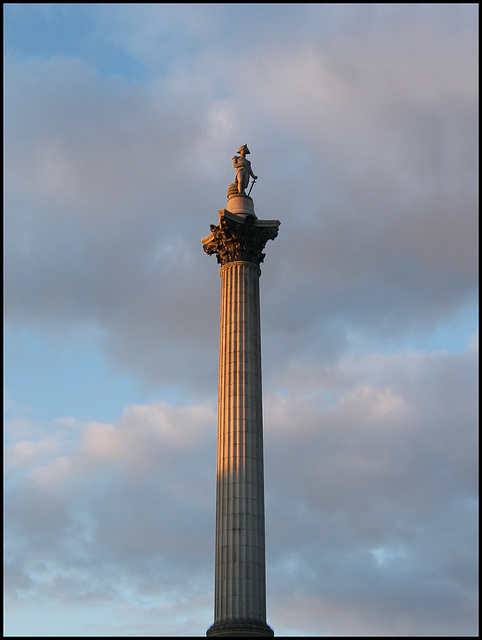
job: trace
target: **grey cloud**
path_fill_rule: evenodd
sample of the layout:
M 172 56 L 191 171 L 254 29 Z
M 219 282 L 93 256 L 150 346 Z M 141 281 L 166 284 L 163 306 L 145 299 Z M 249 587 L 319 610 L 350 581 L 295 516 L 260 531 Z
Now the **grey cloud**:
M 246 69 L 232 50 L 212 61 L 212 49 L 205 54 L 212 65 L 179 68 L 169 75 L 153 77 L 140 86 L 117 78 L 99 79 L 91 68 L 72 59 L 9 61 L 13 68 L 7 99 L 6 320 L 56 329 L 58 323 L 86 323 L 102 329 L 111 363 L 157 384 L 181 382 L 200 392 L 204 376 L 189 375 L 189 371 L 215 371 L 207 362 L 218 338 L 211 333 L 217 302 L 216 265 L 205 257 L 199 241 L 216 221 L 231 174 L 228 158 L 246 130 L 260 144 L 253 161 L 261 177 L 255 198 L 258 216 L 276 215 L 283 221 L 279 239 L 269 249 L 263 272 L 264 301 L 263 322 L 271 330 L 280 354 L 291 343 L 293 354 L 316 342 L 325 355 L 341 353 L 346 343 L 345 331 L 352 329 L 387 338 L 431 329 L 471 300 L 476 289 L 476 171 L 474 137 L 476 125 L 475 68 L 467 40 L 456 29 L 449 40 L 436 23 L 428 39 L 408 22 L 394 29 L 390 42 L 379 28 L 347 41 L 343 51 L 326 49 L 317 43 L 302 47 L 296 37 L 255 64 L 256 52 L 246 51 Z M 225 88 L 223 101 L 214 96 L 220 83 Z M 206 157 L 206 148 L 219 159 L 219 167 Z M 171 361 L 171 370 L 158 364 Z M 253 108 L 259 116 L 249 122 Z
M 457 357 L 438 355 L 416 358 L 409 367 L 403 357 L 382 359 L 374 368 L 367 363 L 375 378 L 366 369 L 361 388 L 352 378 L 343 393 L 337 382 L 335 400 L 328 403 L 322 394 L 309 387 L 305 394 L 299 389 L 289 398 L 270 398 L 266 403 L 266 436 L 267 517 L 275 611 L 286 623 L 295 613 L 287 603 L 306 594 L 305 632 L 376 634 L 460 632 L 461 628 L 469 629 L 474 623 L 474 590 L 477 582 L 472 553 L 476 544 L 476 407 L 463 396 L 474 394 L 476 352 Z M 339 623 L 330 629 L 333 610 L 347 621 L 341 632 Z M 382 388 L 375 382 L 381 367 L 384 371 Z M 277 587 L 281 581 L 286 591 L 282 599 Z M 330 380 L 337 380 L 337 375 L 325 379 L 325 395 Z M 281 578 L 289 573 L 291 586 Z M 303 378 L 296 383 L 303 389 Z

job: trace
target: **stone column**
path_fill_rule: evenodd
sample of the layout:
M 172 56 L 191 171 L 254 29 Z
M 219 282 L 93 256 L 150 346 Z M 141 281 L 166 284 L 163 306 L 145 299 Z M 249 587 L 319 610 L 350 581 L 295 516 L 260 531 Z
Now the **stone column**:
M 252 199 L 244 195 L 237 195 L 228 201 L 229 210 L 220 210 L 219 226 L 211 225 L 211 234 L 202 241 L 207 254 L 217 254 L 218 262 L 222 265 L 219 377 L 217 483 L 216 502 L 215 606 L 214 623 L 207 632 L 207 636 L 274 636 L 266 621 L 265 551 L 263 444 L 259 278 L 261 273 L 259 265 L 264 258 L 262 251 L 267 241 L 277 236 L 279 220 L 260 221 L 254 214 Z

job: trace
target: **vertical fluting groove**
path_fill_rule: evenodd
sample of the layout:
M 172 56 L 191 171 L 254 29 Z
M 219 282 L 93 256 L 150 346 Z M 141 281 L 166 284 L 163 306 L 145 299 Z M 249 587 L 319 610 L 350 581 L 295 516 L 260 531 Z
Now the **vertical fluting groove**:
M 215 569 L 215 596 L 214 601 L 215 617 L 217 616 L 220 609 L 221 592 L 223 584 L 221 570 L 222 529 L 220 525 L 220 520 L 222 517 L 222 510 L 221 505 L 223 501 L 223 484 L 217 481 L 216 490 L 216 513 L 220 515 L 216 517 L 215 545 L 216 543 L 215 555 L 216 560 Z M 224 302 L 225 291 L 222 286 L 221 291 L 220 318 L 220 335 L 219 358 L 220 368 L 224 357 L 224 329 L 225 315 L 224 311 L 225 301 Z M 220 422 L 223 404 L 223 396 L 221 392 L 221 387 L 222 383 L 221 376 L 219 376 L 218 391 L 218 425 Z M 223 449 L 223 435 L 222 430 L 218 428 L 217 441 L 218 451 Z M 222 476 L 223 470 L 221 458 L 217 456 L 217 477 Z
M 225 519 L 225 511 L 226 489 L 224 483 L 218 481 L 218 496 L 216 510 L 218 515 L 216 521 L 216 569 L 215 610 L 215 617 L 219 616 L 222 609 L 222 602 L 226 599 L 226 594 L 225 590 L 227 581 L 226 570 L 227 565 L 223 557 L 225 552 L 226 544 L 223 522 Z M 223 365 L 226 360 L 226 351 L 227 347 L 225 326 L 227 317 L 226 301 L 226 288 L 222 286 L 221 293 L 220 348 L 220 373 Z M 222 424 L 224 414 L 226 410 L 226 403 L 222 388 L 223 381 L 221 375 L 219 376 L 218 423 Z M 226 435 L 223 429 L 218 429 L 218 450 L 223 451 L 226 445 Z M 222 457 L 218 455 L 218 477 L 223 477 L 225 472 L 225 465 Z
M 232 347 L 232 333 L 231 326 L 234 316 L 232 293 L 232 273 L 228 271 L 226 274 L 227 317 L 226 322 L 226 336 L 228 347 L 227 358 L 228 356 L 227 377 L 225 381 L 224 391 L 228 407 L 227 423 L 223 425 L 224 430 L 228 435 L 228 447 L 223 451 L 223 455 L 225 463 L 224 475 L 222 480 L 227 486 L 227 493 L 228 499 L 226 504 L 227 508 L 226 518 L 224 523 L 226 535 L 226 545 L 224 555 L 224 559 L 226 563 L 226 582 L 225 586 L 226 598 L 221 605 L 224 605 L 221 614 L 228 618 L 232 617 L 233 594 L 231 589 L 233 578 L 231 574 L 232 568 L 232 532 L 229 525 L 232 517 L 233 504 L 232 497 L 232 486 L 230 474 L 230 465 L 233 436 L 233 432 L 229 427 L 233 422 L 233 416 L 232 395 L 234 392 L 232 374 L 233 367 L 235 366 Z

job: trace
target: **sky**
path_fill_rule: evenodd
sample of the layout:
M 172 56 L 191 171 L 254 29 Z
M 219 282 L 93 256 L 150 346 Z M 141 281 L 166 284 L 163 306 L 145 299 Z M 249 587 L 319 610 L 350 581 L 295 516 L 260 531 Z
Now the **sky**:
M 213 621 L 215 495 L 220 279 L 216 259 L 205 254 L 201 242 L 226 204 L 226 192 L 234 177 L 231 158 L 246 143 L 257 180 L 252 194 L 258 218 L 282 220 L 277 240 L 268 243 L 260 281 L 261 297 L 266 514 L 267 620 L 277 636 L 473 636 L 478 634 L 478 457 L 478 6 L 474 4 L 117 4 L 4 4 L 4 485 L 5 589 L 4 634 L 10 636 L 203 636 Z

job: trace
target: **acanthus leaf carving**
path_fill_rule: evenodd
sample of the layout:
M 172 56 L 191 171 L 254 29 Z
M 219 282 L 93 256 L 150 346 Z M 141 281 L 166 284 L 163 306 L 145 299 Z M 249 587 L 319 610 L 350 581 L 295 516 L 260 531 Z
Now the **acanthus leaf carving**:
M 274 240 L 278 234 L 278 226 L 257 226 L 255 216 L 244 216 L 239 222 L 221 215 L 219 225 L 210 225 L 211 235 L 203 242 L 205 252 L 209 255 L 216 254 L 218 263 L 222 265 L 232 262 L 239 261 L 249 262 L 259 266 L 264 259 L 265 255 L 263 251 L 268 240 Z

